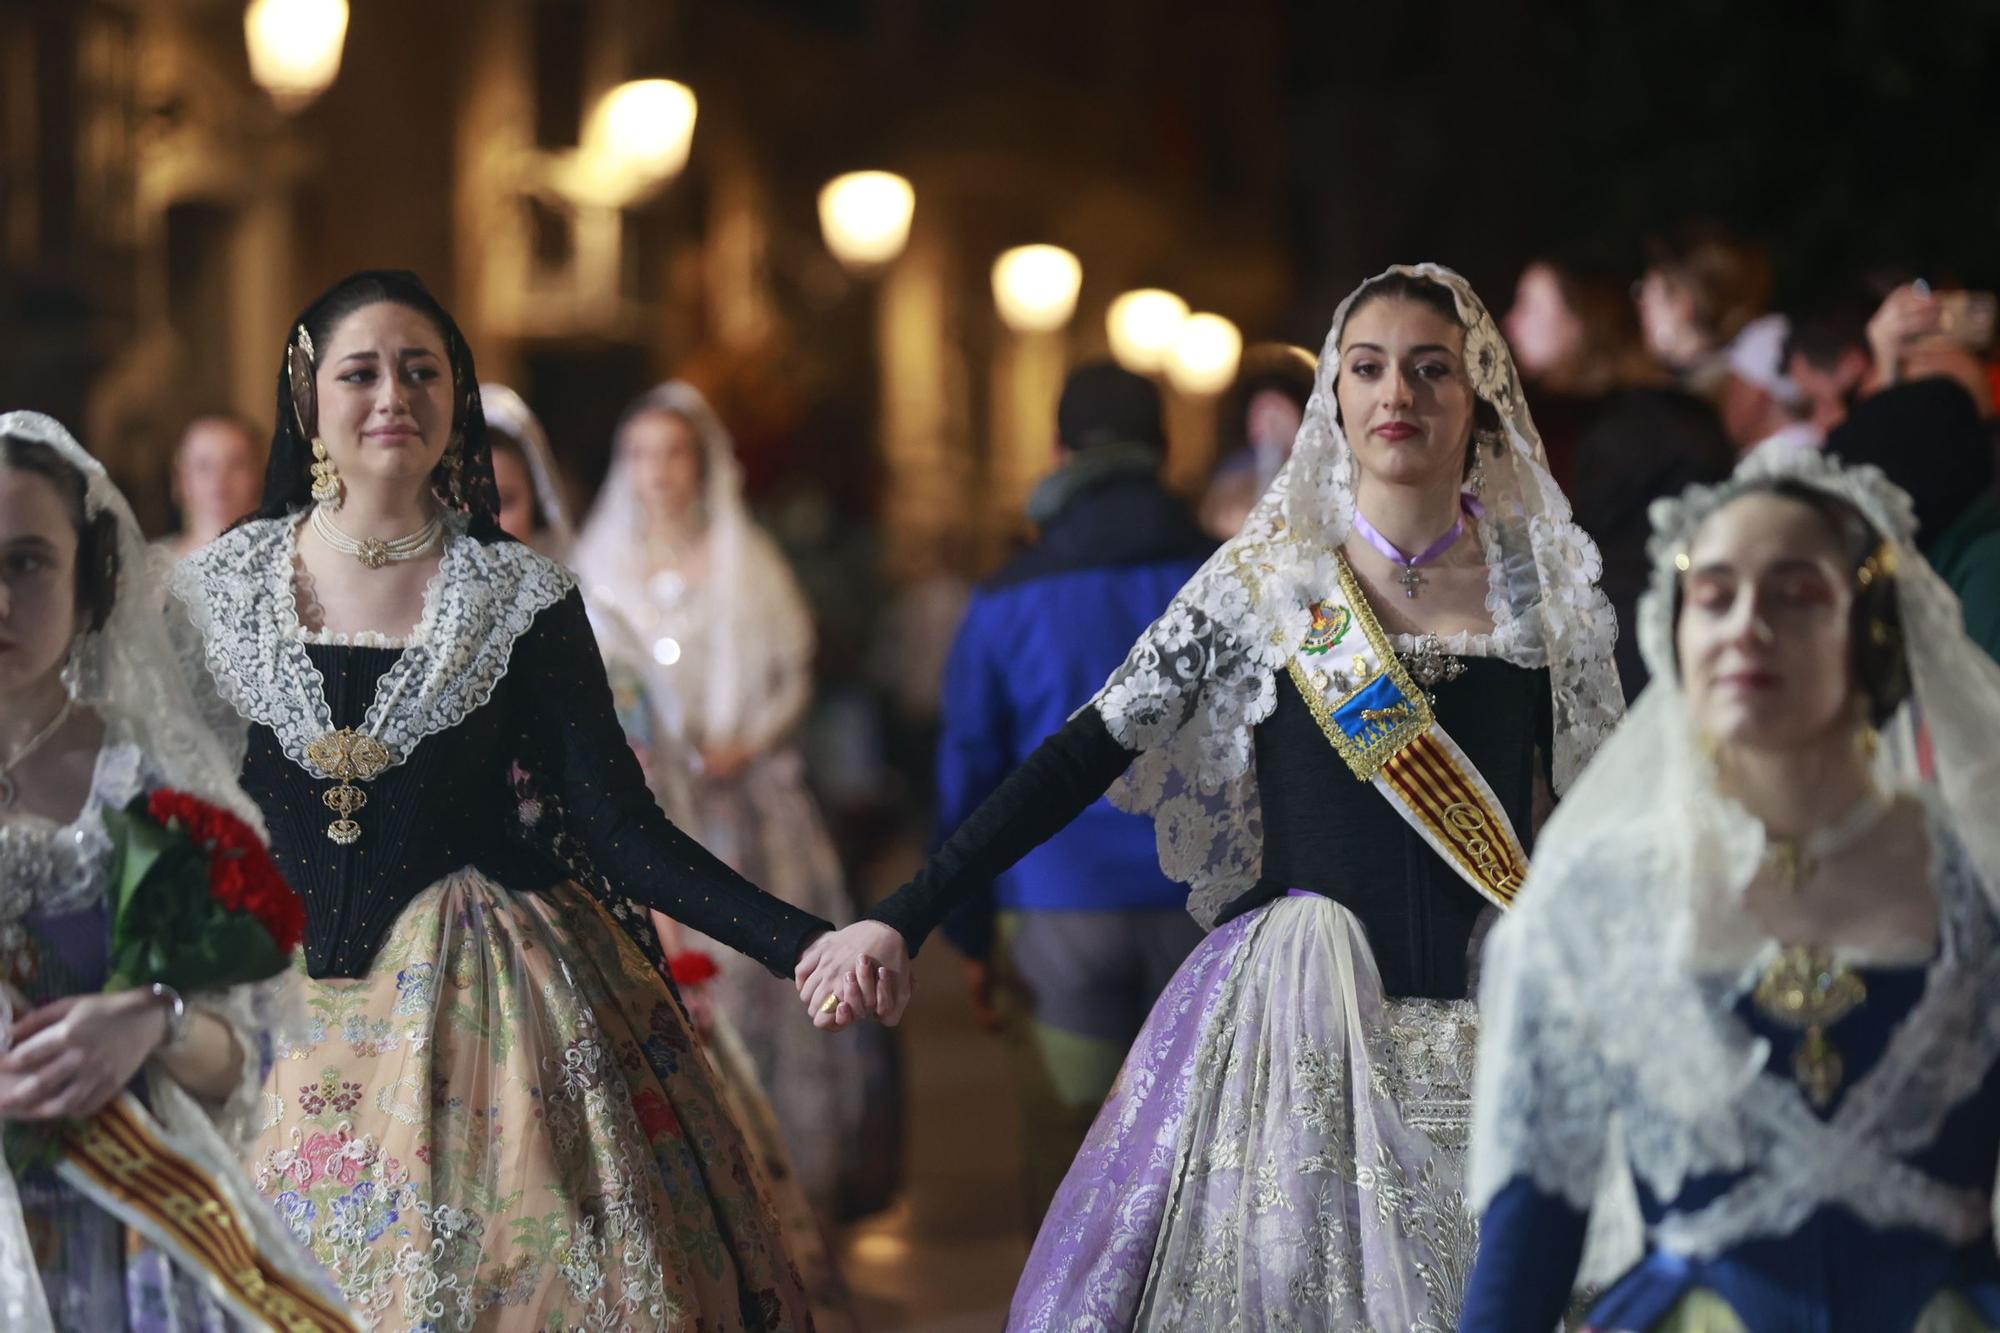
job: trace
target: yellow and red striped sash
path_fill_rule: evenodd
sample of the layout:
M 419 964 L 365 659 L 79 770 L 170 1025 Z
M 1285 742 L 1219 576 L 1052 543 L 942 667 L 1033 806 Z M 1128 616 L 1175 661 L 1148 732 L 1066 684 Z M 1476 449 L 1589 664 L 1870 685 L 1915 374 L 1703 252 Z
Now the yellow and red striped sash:
M 343 1307 L 263 1252 L 249 1226 L 207 1171 L 168 1144 L 153 1121 L 127 1093 L 87 1120 L 67 1124 L 60 1130 L 58 1171 L 81 1190 L 159 1245 L 190 1271 L 202 1276 L 212 1293 L 253 1324 L 294 1333 L 355 1333 L 355 1326 Z
M 1501 908 L 1509 907 L 1527 875 L 1528 858 L 1505 810 L 1476 767 L 1436 721 L 1428 696 L 1415 684 L 1389 642 L 1344 558 L 1338 556 L 1339 589 L 1311 608 L 1312 625 L 1289 664 L 1290 675 L 1322 731 L 1359 780 L 1371 782 L 1440 856 L 1478 892 Z

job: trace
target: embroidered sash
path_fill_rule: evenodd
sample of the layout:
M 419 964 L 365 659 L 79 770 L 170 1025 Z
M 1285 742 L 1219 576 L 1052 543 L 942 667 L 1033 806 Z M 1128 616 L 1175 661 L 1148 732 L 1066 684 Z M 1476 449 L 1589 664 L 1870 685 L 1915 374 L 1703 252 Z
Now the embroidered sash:
M 1338 554 L 1338 588 L 1311 608 L 1312 624 L 1289 664 L 1289 673 L 1325 736 L 1360 781 L 1371 782 L 1430 846 L 1480 894 L 1503 909 L 1510 906 L 1528 871 L 1527 857 L 1502 804 L 1470 760 L 1437 722 L 1427 695 L 1413 681 L 1378 622 L 1344 557 Z
M 211 1294 L 249 1324 L 294 1333 L 355 1333 L 356 1327 L 342 1305 L 259 1246 L 255 1230 L 203 1166 L 176 1148 L 128 1092 L 89 1119 L 68 1124 L 60 1131 L 59 1175 L 164 1250 L 184 1270 L 199 1277 Z

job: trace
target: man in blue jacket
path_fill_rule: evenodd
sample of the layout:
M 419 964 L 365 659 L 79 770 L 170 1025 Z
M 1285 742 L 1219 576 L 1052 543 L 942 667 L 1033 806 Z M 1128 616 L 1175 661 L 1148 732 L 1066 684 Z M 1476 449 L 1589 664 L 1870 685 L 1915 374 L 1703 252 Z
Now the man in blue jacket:
M 1041 538 L 975 592 L 944 674 L 938 772 L 940 833 L 954 830 L 1042 740 L 1094 695 L 1142 633 L 1215 548 L 1186 508 L 1158 480 L 1165 444 L 1159 395 L 1151 381 L 1103 362 L 1078 368 L 1065 383 L 1057 412 L 1057 469 L 1037 486 L 1027 508 Z M 963 953 L 981 1024 L 1007 1034 L 1016 1078 L 1026 1157 L 1029 1232 L 1038 1225 L 1155 999 L 1201 935 L 1184 908 L 1185 889 L 1159 871 L 1151 820 L 1120 812 L 1102 798 L 945 924 L 947 934 Z

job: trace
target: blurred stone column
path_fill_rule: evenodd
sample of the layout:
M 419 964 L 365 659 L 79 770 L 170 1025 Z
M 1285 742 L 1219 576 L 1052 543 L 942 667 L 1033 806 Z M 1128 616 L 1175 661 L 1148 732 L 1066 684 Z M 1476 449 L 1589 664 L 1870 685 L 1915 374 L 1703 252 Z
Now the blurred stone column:
M 993 355 L 991 397 L 991 441 L 988 513 L 1007 530 L 1019 529 L 1032 488 L 1053 467 L 1056 410 L 1065 371 L 1066 340 L 1065 333 L 1024 333 L 1003 332 Z
M 926 567 L 946 540 L 965 537 L 975 521 L 970 502 L 974 467 L 966 407 L 965 372 L 951 329 L 949 286 L 950 256 L 942 236 L 925 222 L 921 208 L 907 249 L 876 282 L 874 327 L 879 381 L 880 445 L 886 475 L 882 508 L 885 565 L 895 575 L 906 576 Z

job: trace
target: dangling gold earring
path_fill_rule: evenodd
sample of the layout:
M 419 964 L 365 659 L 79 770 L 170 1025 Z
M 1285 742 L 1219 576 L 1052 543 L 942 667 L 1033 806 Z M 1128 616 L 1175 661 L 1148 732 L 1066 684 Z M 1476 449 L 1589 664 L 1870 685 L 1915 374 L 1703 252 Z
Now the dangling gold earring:
M 1873 765 L 1879 752 L 1880 744 L 1880 732 L 1872 723 L 1864 722 L 1855 732 L 1855 741 L 1857 754 L 1865 768 Z
M 311 495 L 316 502 L 328 509 L 337 510 L 341 507 L 344 497 L 344 489 L 336 469 L 322 440 L 315 435 L 311 442 L 314 459 L 311 469 L 313 480 Z

